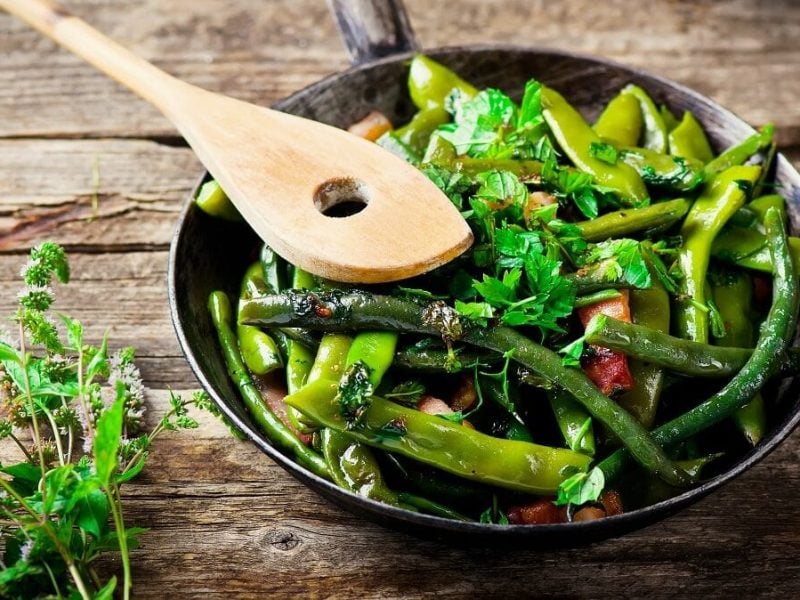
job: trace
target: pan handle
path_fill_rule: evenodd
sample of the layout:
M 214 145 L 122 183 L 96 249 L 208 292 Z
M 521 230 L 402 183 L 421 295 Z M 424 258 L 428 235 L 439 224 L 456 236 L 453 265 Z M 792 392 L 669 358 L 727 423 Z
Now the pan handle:
M 379 58 L 396 54 L 417 51 L 419 47 L 407 16 L 402 0 L 328 0 L 328 4 L 336 19 L 337 25 L 354 66 Z

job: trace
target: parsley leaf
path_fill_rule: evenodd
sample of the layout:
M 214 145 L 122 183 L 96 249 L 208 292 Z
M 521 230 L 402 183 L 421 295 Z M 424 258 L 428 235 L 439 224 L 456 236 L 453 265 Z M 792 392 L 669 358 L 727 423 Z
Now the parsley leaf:
M 499 144 L 502 140 L 505 128 L 513 128 L 516 121 L 516 106 L 508 96 L 498 90 L 490 88 L 482 91 L 470 99 L 456 89 L 448 98 L 446 107 L 453 115 L 453 122 L 441 126 L 438 130 L 438 135 L 453 145 L 458 155 L 480 156 L 485 155 L 493 145 Z
M 484 327 L 488 325 L 488 320 L 494 317 L 494 312 L 492 306 L 485 302 L 464 302 L 460 300 L 456 300 L 454 306 L 456 311 L 462 316 Z
M 597 263 L 597 268 L 602 269 L 604 273 L 603 277 L 609 281 L 622 281 L 635 288 L 646 289 L 652 285 L 652 279 L 641 249 L 640 243 L 632 239 L 622 238 L 591 245 L 589 249 L 582 258 L 582 265 Z
M 531 231 L 519 231 L 506 227 L 496 231 L 495 238 L 496 251 L 500 256 L 497 261 L 498 268 L 518 268 L 523 266 L 525 257 L 533 253 L 541 254 L 544 248 L 541 242 L 539 233 Z
M 527 187 L 522 183 L 516 175 L 508 171 L 495 169 L 477 174 L 476 179 L 480 185 L 475 197 L 492 204 L 492 208 L 496 210 L 511 206 L 521 206 L 527 201 L 528 195 Z
M 589 154 L 600 161 L 610 165 L 615 165 L 619 158 L 619 152 L 610 144 L 602 142 L 591 142 L 589 149 Z
M 348 428 L 353 428 L 358 424 L 371 404 L 371 399 L 373 392 L 373 387 L 370 381 L 371 368 L 360 359 L 348 367 L 345 371 L 340 381 L 336 397 L 342 416 L 347 420 Z

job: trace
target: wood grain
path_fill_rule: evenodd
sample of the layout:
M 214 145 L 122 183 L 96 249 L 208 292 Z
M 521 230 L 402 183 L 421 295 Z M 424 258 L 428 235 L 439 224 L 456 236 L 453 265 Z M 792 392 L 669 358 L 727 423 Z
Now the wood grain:
M 332 506 L 295 481 L 248 444 L 231 440 L 221 425 L 205 417 L 196 432 L 162 437 L 143 477 L 129 488 L 128 522 L 152 528 L 133 557 L 136 597 L 249 598 L 298 596 L 383 598 L 440 596 L 557 597 L 796 597 L 800 588 L 800 566 L 795 558 L 800 537 L 800 433 L 795 432 L 772 456 L 724 489 L 667 521 L 619 539 L 583 549 L 538 552 L 510 549 L 453 548 L 380 528 Z M 179 351 L 169 320 L 165 286 L 166 252 L 180 200 L 200 171 L 189 150 L 178 146 L 168 125 L 145 105 L 5 15 L 0 15 L 0 312 L 5 315 L 15 302 L 16 277 L 26 249 L 40 239 L 53 238 L 70 246 L 75 284 L 59 289 L 58 307 L 85 319 L 95 340 L 110 325 L 113 345 L 136 345 L 147 384 L 150 419 L 164 409 L 168 387 L 187 391 L 196 385 Z M 467 0 L 458 4 L 408 0 L 412 23 L 425 46 L 493 41 L 547 45 L 601 54 L 677 79 L 711 96 L 755 124 L 775 120 L 781 141 L 797 162 L 800 157 L 800 51 L 800 5 L 791 1 L 685 0 L 649 2 L 646 10 L 632 10 L 630 2 Z M 143 1 L 91 0 L 67 2 L 69 8 L 173 73 L 210 88 L 265 105 L 347 64 L 324 3 L 313 0 L 276 0 L 255 4 L 246 0 Z M 99 162 L 100 184 L 92 184 L 95 160 Z M 99 198 L 97 215 L 91 210 L 95 190 Z

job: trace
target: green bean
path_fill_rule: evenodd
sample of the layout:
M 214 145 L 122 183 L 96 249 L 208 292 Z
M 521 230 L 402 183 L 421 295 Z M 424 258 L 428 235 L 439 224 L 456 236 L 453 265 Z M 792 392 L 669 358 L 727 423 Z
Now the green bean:
M 399 492 L 397 495 L 399 502 L 413 507 L 425 513 L 444 518 L 467 522 L 472 522 L 474 520 L 449 507 L 419 496 L 405 492 Z
M 606 290 L 601 290 L 587 295 L 576 297 L 574 305 L 575 309 L 581 308 L 595 304 L 602 301 L 618 298 L 623 294 L 615 289 L 608 289 Z
M 271 336 L 257 327 L 237 323 L 237 336 L 243 360 L 250 371 L 256 375 L 263 375 L 283 367 L 283 359 L 275 341 Z M 240 287 L 240 302 L 265 291 L 262 268 L 260 262 L 255 262 L 246 272 Z
M 216 291 L 210 294 L 208 306 L 217 334 L 229 375 L 241 394 L 242 399 L 250 414 L 271 442 L 293 454 L 297 461 L 320 477 L 328 478 L 330 474 L 322 457 L 306 446 L 269 410 L 248 374 L 240 354 L 235 334 L 231 327 L 232 313 L 229 299 L 224 292 Z
M 241 221 L 242 217 L 215 180 L 211 180 L 204 183 L 201 187 L 195 200 L 195 204 L 206 214 L 226 220 L 231 221 Z
M 767 124 L 760 129 L 758 133 L 754 134 L 738 144 L 728 149 L 707 164 L 704 170 L 708 179 L 732 167 L 744 164 L 750 157 L 769 146 L 772 142 L 775 127 L 771 124 Z
M 797 275 L 788 246 L 784 225 L 778 210 L 770 208 L 765 217 L 765 225 L 775 267 L 774 272 L 772 307 L 762 327 L 756 347 L 746 363 L 724 388 L 696 407 L 656 429 L 653 433 L 654 439 L 663 447 L 689 438 L 730 416 L 749 401 L 779 369 L 781 357 L 785 355 L 795 334 L 800 296 L 798 290 Z M 607 480 L 613 480 L 619 475 L 628 459 L 627 450 L 619 450 L 603 460 L 598 466 L 603 472 Z
M 454 373 L 471 369 L 478 365 L 486 366 L 494 364 L 501 360 L 500 355 L 462 350 L 456 351 L 456 358 L 454 362 L 447 350 L 438 348 L 417 349 L 413 347 L 397 350 L 392 365 L 403 369 L 431 373 Z
M 253 299 L 243 307 L 243 321 L 250 324 L 269 325 L 278 322 L 288 325 L 303 323 L 308 327 L 328 330 L 385 329 L 434 335 L 449 335 L 469 344 L 489 349 L 499 353 L 511 352 L 514 360 L 568 391 L 596 418 L 607 426 L 632 452 L 643 466 L 671 483 L 679 485 L 686 481 L 683 475 L 652 440 L 647 432 L 634 418 L 596 388 L 581 371 L 562 366 L 561 357 L 510 328 L 471 328 L 461 322 L 454 310 L 442 303 L 432 303 L 424 308 L 413 302 L 393 297 L 375 296 L 362 292 L 344 293 L 290 293 Z
M 593 219 L 576 223 L 584 238 L 590 242 L 598 242 L 617 237 L 623 237 L 636 232 L 653 228 L 666 227 L 675 223 L 686 215 L 693 203 L 687 199 L 677 199 L 661 202 L 640 208 L 623 209 L 618 211 L 610 212 Z
M 741 369 L 753 353 L 753 349 L 715 346 L 679 338 L 639 325 L 623 322 L 610 317 L 598 317 L 586 327 L 589 332 L 585 338 L 588 343 L 625 353 L 629 356 L 658 365 L 674 372 L 689 376 L 709 378 L 724 378 L 731 377 Z M 781 359 L 781 375 L 793 375 L 800 372 L 800 355 L 796 349 L 790 349 Z

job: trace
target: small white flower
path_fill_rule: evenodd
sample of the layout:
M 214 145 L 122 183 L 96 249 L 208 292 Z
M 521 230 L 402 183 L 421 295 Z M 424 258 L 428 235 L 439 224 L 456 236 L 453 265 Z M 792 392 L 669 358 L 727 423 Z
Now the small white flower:
M 33 540 L 29 539 L 20 547 L 20 553 L 22 560 L 27 561 L 33 548 Z

